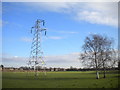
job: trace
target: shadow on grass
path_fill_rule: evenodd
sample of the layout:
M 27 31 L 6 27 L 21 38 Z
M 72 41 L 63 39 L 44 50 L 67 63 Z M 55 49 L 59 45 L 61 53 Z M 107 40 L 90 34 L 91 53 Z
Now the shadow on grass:
M 6 79 L 19 80 L 71 80 L 75 79 L 73 80 L 84 79 L 96 79 L 94 78 L 88 78 L 90 77 L 86 78 L 81 78 L 83 77 L 79 78 L 71 78 L 73 77 L 67 78 L 53 78 L 41 77 L 25 77 L 21 78 L 13 77 L 3 77 L 3 80 Z
M 114 78 L 120 78 L 120 76 L 111 76 Z

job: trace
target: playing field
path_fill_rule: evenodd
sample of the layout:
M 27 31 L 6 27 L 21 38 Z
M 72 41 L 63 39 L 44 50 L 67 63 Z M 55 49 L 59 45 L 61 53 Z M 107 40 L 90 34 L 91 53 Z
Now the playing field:
M 107 72 L 107 77 L 106 79 L 102 78 L 103 76 L 103 74 L 100 74 L 100 78 L 99 80 L 95 79 L 96 75 L 95 77 L 95 72 L 93 71 L 80 72 L 81 71 L 77 72 L 47 72 L 47 74 L 45 77 L 43 73 L 39 73 L 39 75 L 36 79 L 36 77 L 34 77 L 34 73 L 32 72 L 31 72 L 28 77 L 26 72 L 3 72 L 2 77 L 2 83 L 3 88 L 117 88 L 118 86 L 118 81 L 119 75 L 116 71 L 114 72 Z

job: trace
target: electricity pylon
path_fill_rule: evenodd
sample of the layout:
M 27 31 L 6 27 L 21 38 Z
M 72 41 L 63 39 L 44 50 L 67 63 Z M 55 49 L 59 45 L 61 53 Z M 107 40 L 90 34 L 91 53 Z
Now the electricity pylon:
M 43 66 L 41 65 L 45 65 L 45 63 L 43 59 L 43 54 L 41 46 L 42 34 L 42 32 L 44 32 L 46 36 L 46 29 L 41 27 L 44 26 L 45 22 L 46 21 L 38 19 L 35 23 L 35 24 L 31 29 L 31 33 L 33 34 L 33 38 L 31 48 L 30 57 L 28 63 L 29 66 L 33 68 L 34 68 L 35 74 L 35 76 L 38 76 L 37 70 L 38 72 L 38 68 L 40 65 Z M 44 66 L 44 70 L 45 70 L 45 66 Z

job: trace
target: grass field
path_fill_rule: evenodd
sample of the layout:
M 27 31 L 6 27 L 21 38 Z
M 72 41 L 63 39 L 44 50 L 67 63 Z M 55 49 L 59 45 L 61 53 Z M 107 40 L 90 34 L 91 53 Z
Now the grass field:
M 95 77 L 95 73 L 94 71 L 80 72 L 81 71 L 77 72 L 72 72 L 73 71 L 69 72 L 47 72 L 47 77 L 46 75 L 45 77 L 43 73 L 39 73 L 39 77 L 37 78 L 34 77 L 34 73 L 32 72 L 28 75 L 30 76 L 25 76 L 28 74 L 25 72 L 3 72 L 2 75 L 2 83 L 3 88 L 117 88 L 118 86 L 118 82 L 119 74 L 116 72 L 107 72 L 107 77 L 106 79 L 102 78 L 103 76 L 103 74 L 100 74 L 100 78 L 99 80 L 95 79 L 96 75 Z

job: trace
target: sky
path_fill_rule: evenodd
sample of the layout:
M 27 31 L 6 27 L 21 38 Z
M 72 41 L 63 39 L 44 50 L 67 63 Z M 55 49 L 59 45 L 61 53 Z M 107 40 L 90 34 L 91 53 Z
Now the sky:
M 79 56 L 82 51 L 81 47 L 84 43 L 84 38 L 90 34 L 99 34 L 114 38 L 115 42 L 115 46 L 113 47 L 117 48 L 118 34 L 118 11 L 117 13 L 118 6 L 117 2 L 64 2 L 13 2 L 3 2 L 2 5 L 2 26 L 2 39 L 2 62 L 4 66 L 14 67 L 27 66 L 28 56 L 29 58 L 30 53 L 33 35 L 30 33 L 31 27 L 35 25 L 35 21 L 38 19 L 42 19 L 45 20 L 45 28 L 47 28 L 47 36 L 42 35 L 42 49 L 44 53 L 44 61 L 46 62 L 46 66 L 49 67 L 62 67 L 67 68 L 71 66 L 79 68 L 83 67 L 79 60 Z

